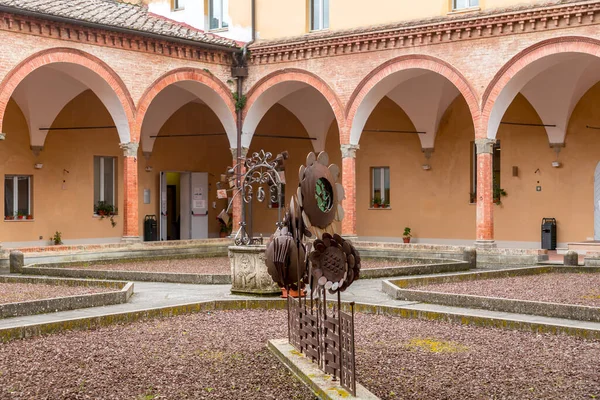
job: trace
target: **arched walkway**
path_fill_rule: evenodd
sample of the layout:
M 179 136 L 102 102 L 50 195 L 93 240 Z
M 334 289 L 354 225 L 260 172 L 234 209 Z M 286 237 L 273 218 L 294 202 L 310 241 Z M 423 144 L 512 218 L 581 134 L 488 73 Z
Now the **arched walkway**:
M 131 125 L 134 120 L 134 113 L 135 107 L 128 90 L 122 80 L 107 64 L 95 57 L 80 50 L 65 48 L 55 48 L 36 53 L 23 61 L 8 74 L 0 84 L 0 132 L 3 132 L 3 119 L 8 102 L 22 82 L 28 78 L 34 71 L 38 71 L 42 68 L 50 66 L 90 89 L 99 97 L 110 113 L 114 121 L 118 131 L 121 143 L 127 143 L 131 141 Z M 62 107 L 51 111 L 47 118 L 42 118 L 42 123 L 52 122 Z M 66 98 L 59 101 L 54 100 L 54 104 L 63 105 L 71 99 Z M 38 99 L 46 103 L 42 93 L 37 93 Z
M 139 140 L 146 129 L 159 129 L 174 112 L 194 97 L 207 104 L 215 113 L 221 121 L 231 144 L 235 147 L 236 135 L 236 113 L 234 100 L 228 87 L 209 73 L 202 70 L 190 68 L 182 68 L 167 73 L 155 81 L 145 92 L 138 103 L 137 112 L 133 137 Z M 175 86 L 187 92 L 184 96 L 177 98 L 177 96 L 169 102 L 155 114 L 148 114 L 149 110 L 157 96 L 171 85 Z M 153 139 L 144 137 L 144 140 L 150 140 L 148 144 L 144 143 L 144 149 L 152 149 Z

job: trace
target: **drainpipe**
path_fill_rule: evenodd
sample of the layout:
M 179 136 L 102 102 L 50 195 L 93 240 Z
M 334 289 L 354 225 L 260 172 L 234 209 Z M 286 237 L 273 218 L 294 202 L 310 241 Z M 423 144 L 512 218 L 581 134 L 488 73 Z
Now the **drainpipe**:
M 238 59 L 237 66 L 232 67 L 232 77 L 237 78 L 237 91 L 238 99 L 243 98 L 243 86 L 244 78 L 248 76 L 247 55 L 248 47 L 256 41 L 256 0 L 251 0 L 251 41 L 245 44 L 238 55 Z M 236 163 L 238 166 L 236 172 L 237 179 L 236 184 L 237 189 L 241 188 L 241 179 L 240 177 L 242 169 L 240 164 L 242 157 L 242 124 L 243 110 L 240 108 L 236 109 L 237 115 L 237 130 L 236 153 Z M 242 199 L 241 216 L 241 221 L 243 224 L 246 220 L 245 209 Z

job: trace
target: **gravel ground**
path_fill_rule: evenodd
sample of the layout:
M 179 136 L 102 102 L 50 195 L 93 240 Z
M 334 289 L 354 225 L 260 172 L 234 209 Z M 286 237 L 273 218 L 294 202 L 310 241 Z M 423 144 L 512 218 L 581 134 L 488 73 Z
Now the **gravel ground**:
M 265 344 L 268 339 L 286 337 L 285 311 L 220 311 L 107 327 L 92 331 L 72 332 L 0 344 L 0 398 L 20 399 L 39 398 L 49 399 L 78 398 L 153 399 L 208 398 L 222 399 L 313 399 L 311 393 L 293 379 L 287 371 L 268 351 Z M 454 324 L 357 314 L 357 370 L 359 382 L 383 399 L 484 399 L 492 398 L 515 399 L 589 399 L 600 396 L 599 366 L 600 342 L 561 336 L 538 335 L 531 333 L 462 326 Z
M 67 268 L 105 270 L 133 271 L 144 272 L 167 272 L 197 274 L 231 274 L 231 269 L 228 257 L 207 257 L 205 258 L 173 259 L 112 263 L 88 263 L 70 266 L 66 266 Z
M 464 294 L 513 299 L 549 302 L 600 307 L 600 273 L 549 273 L 545 274 L 481 280 L 439 284 L 435 284 L 419 287 L 419 289 L 436 292 Z
M 114 291 L 117 289 L 111 288 L 75 286 L 77 287 L 59 285 L 37 284 L 13 283 L 0 283 L 0 304 L 28 301 L 78 295 L 90 294 Z

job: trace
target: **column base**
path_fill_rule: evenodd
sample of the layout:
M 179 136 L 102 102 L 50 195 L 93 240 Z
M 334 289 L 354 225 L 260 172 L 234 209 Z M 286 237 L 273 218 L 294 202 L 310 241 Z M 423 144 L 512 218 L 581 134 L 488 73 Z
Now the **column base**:
M 142 241 L 140 237 L 138 236 L 123 236 L 121 242 L 131 244 L 141 243 Z
M 488 249 L 497 248 L 497 243 L 496 245 L 495 240 L 477 240 L 475 243 L 475 247 L 479 249 Z

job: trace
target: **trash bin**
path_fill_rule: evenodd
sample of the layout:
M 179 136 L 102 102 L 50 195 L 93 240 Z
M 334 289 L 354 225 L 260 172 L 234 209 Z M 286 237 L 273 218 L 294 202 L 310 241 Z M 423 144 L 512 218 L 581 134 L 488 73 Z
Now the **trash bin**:
M 157 220 L 156 215 L 146 215 L 144 221 L 144 241 L 157 241 Z
M 541 245 L 542 249 L 552 250 L 556 250 L 557 240 L 557 224 L 555 218 L 543 218 L 541 228 Z

